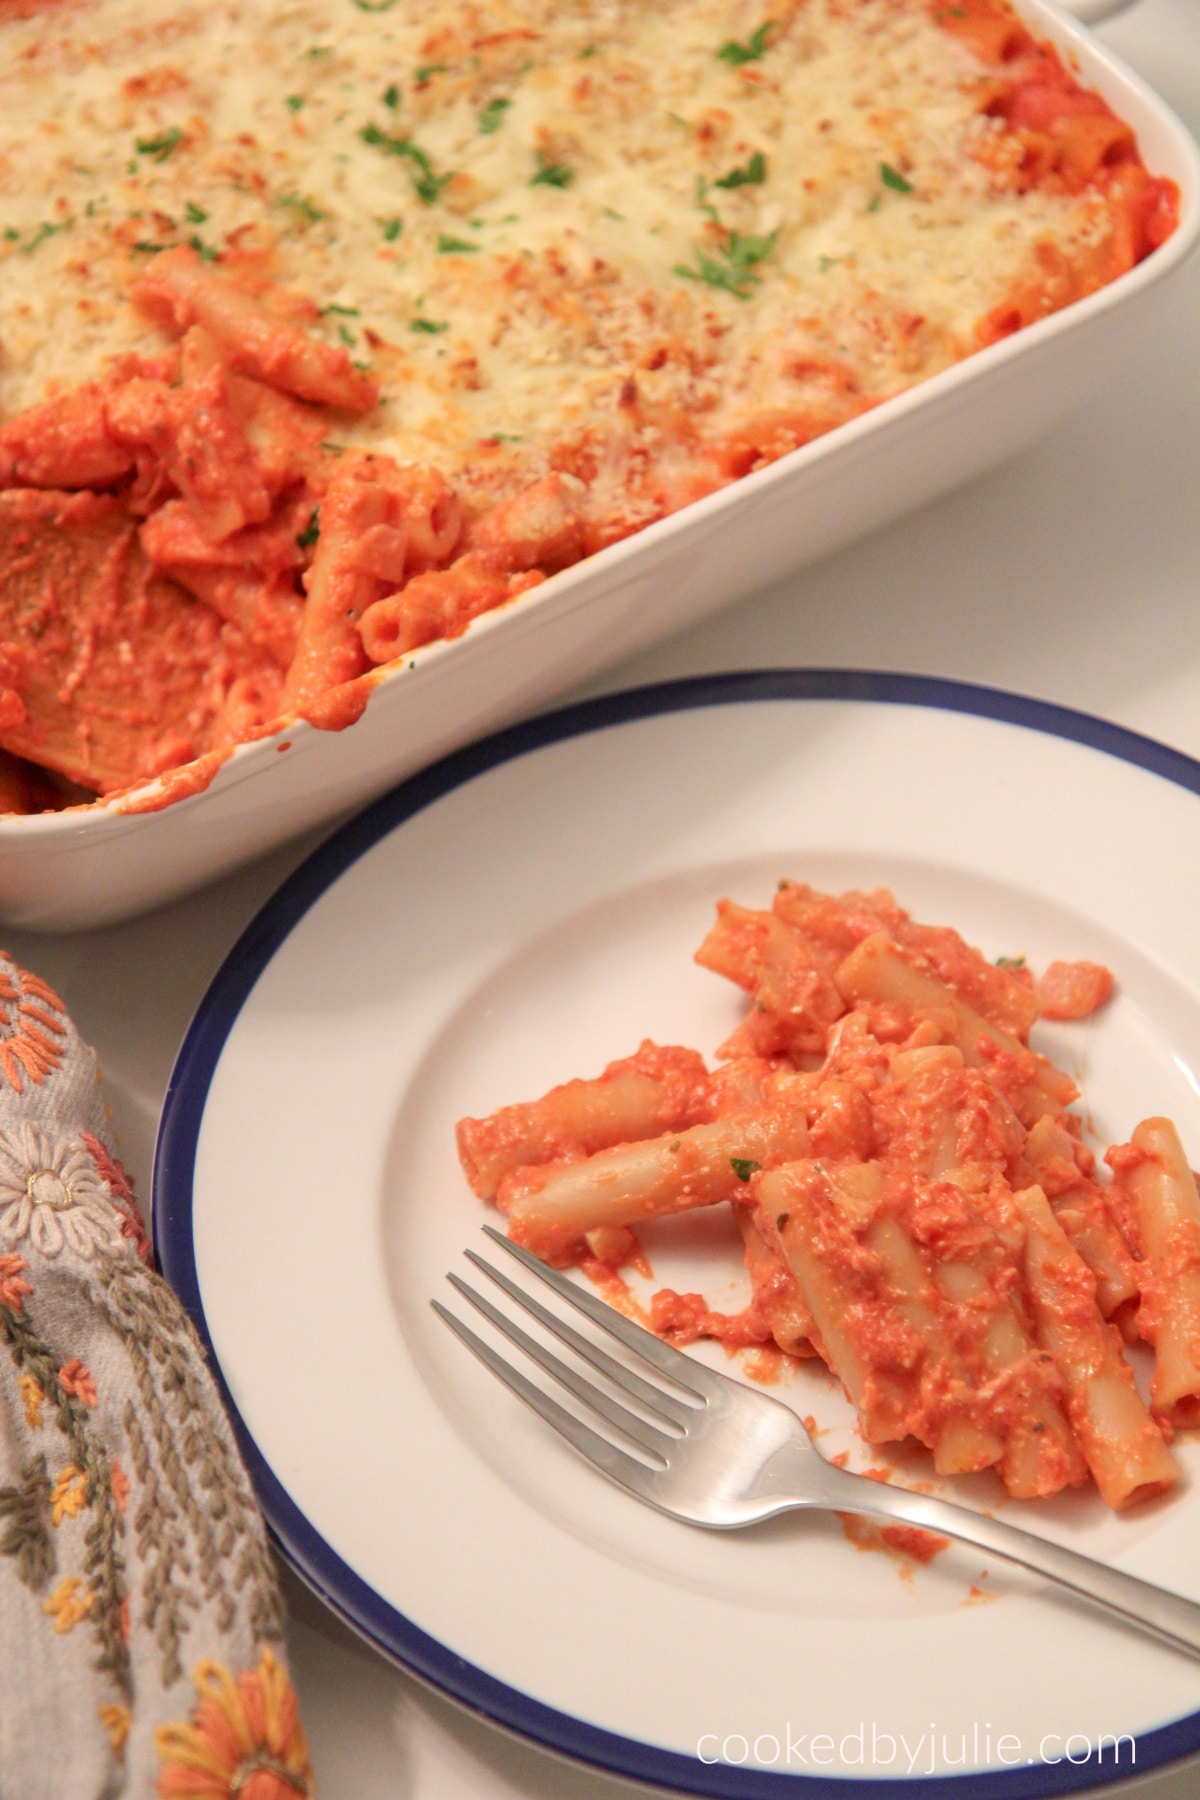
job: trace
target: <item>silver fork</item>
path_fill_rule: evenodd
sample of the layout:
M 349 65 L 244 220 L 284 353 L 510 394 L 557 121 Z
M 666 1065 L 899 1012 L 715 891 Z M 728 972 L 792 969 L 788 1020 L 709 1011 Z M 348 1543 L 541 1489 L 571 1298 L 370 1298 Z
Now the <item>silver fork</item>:
M 512 1343 L 641 1452 L 637 1456 L 615 1445 L 528 1379 L 435 1299 L 432 1304 L 439 1316 L 491 1371 L 603 1474 L 630 1494 L 672 1517 L 713 1529 L 735 1529 L 798 1507 L 842 1511 L 905 1524 L 961 1540 L 1052 1580 L 1146 1633 L 1200 1657 L 1200 1605 L 1018 1528 L 928 1495 L 892 1487 L 833 1466 L 818 1453 L 798 1416 L 781 1402 L 709 1369 L 671 1347 L 488 1226 L 487 1237 L 638 1359 L 638 1374 L 471 1249 L 465 1253 L 472 1264 L 633 1403 L 628 1406 L 568 1365 L 456 1274 L 449 1282 Z

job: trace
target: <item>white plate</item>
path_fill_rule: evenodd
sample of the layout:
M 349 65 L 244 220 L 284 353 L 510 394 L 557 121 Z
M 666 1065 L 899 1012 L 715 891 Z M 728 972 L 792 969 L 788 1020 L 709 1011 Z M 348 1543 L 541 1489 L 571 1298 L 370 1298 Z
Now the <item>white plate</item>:
M 206 1334 L 232 1400 L 271 1524 L 286 1553 L 332 1605 L 384 1650 L 493 1720 L 613 1771 L 703 1795 L 810 1795 L 828 1775 L 853 1778 L 856 1790 L 1022 1798 L 1100 1784 L 1200 1748 L 1200 1666 L 966 1551 L 952 1550 L 914 1575 L 848 1545 L 837 1521 L 793 1517 L 723 1538 L 656 1516 L 596 1477 L 465 1354 L 428 1307 L 485 1217 L 455 1165 L 453 1123 L 630 1052 L 644 1035 L 712 1050 L 738 1014 L 738 996 L 690 961 L 721 894 L 760 904 L 782 874 L 830 887 L 887 882 L 920 918 L 954 923 L 989 952 L 1094 957 L 1117 970 L 1120 995 L 1094 1024 L 1047 1029 L 1042 1040 L 1076 1071 L 1098 1136 L 1116 1142 L 1146 1113 L 1170 1113 L 1200 1161 L 1200 950 L 1193 903 L 1200 871 L 1200 765 L 1120 729 L 1038 703 L 928 679 L 804 672 L 716 678 L 608 698 L 523 726 L 450 759 L 381 801 L 306 864 L 250 928 L 208 994 L 171 1078 L 155 1174 L 156 1230 L 165 1269 Z M 1190 1487 L 1171 1502 L 1118 1521 L 1090 1497 L 1007 1510 L 1027 1525 L 1200 1599 L 1200 1456 L 1185 1447 Z M 694 1222 L 654 1234 L 656 1276 L 734 1303 L 738 1258 L 719 1228 L 694 1237 Z M 845 1407 L 828 1379 L 808 1369 L 782 1390 L 847 1443 Z
M 73 812 L 0 819 L 0 921 L 54 931 L 92 926 L 135 914 L 214 877 L 308 827 L 337 817 L 435 758 L 553 699 L 599 671 L 988 469 L 1037 440 L 1105 383 L 1148 331 L 1175 275 L 1200 240 L 1200 158 L 1191 137 L 1162 101 L 1084 29 L 1041 0 L 1020 0 L 1033 31 L 1059 45 L 1078 71 L 1135 129 L 1148 166 L 1181 186 L 1180 227 L 1161 248 L 1113 284 L 941 373 L 795 452 L 562 573 L 512 604 L 477 619 L 461 638 L 428 645 L 380 680 L 360 721 L 342 733 L 322 732 L 302 722 L 236 751 L 204 792 L 155 812 L 129 813 L 118 799 Z

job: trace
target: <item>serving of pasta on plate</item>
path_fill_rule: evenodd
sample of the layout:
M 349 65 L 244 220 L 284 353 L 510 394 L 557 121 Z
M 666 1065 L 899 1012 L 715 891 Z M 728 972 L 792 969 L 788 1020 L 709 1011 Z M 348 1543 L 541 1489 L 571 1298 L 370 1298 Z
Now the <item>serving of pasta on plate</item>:
M 1200 1196 L 1174 1124 L 1161 1116 L 1143 1120 L 1104 1156 L 1113 1178 L 1102 1184 L 1072 1078 L 1028 1043 L 1037 1019 L 1083 1020 L 1110 999 L 1112 974 L 1094 962 L 1052 962 L 1036 983 L 1020 959 L 990 964 L 952 928 L 916 923 L 886 889 L 830 896 L 784 880 L 768 909 L 723 901 L 695 960 L 745 990 L 751 1005 L 710 1072 L 696 1051 L 648 1042 L 601 1073 L 458 1126 L 459 1157 L 475 1192 L 505 1212 L 510 1236 L 554 1263 L 579 1263 L 628 1306 L 615 1272 L 643 1261 L 635 1230 L 644 1221 L 732 1203 L 743 1242 L 752 1299 L 740 1314 L 714 1312 L 700 1295 L 659 1290 L 644 1311 L 648 1324 L 677 1343 L 708 1336 L 735 1346 L 774 1344 L 790 1359 L 821 1358 L 842 1383 L 870 1446 L 919 1441 L 940 1477 L 994 1470 L 1013 1498 L 1045 1498 L 1093 1478 L 1106 1505 L 1118 1510 L 1170 1491 L 1180 1474 L 1169 1445 L 1175 1431 L 1200 1424 Z M 1140 1343 L 1154 1351 L 1148 1397 L 1143 1400 L 1124 1349 Z

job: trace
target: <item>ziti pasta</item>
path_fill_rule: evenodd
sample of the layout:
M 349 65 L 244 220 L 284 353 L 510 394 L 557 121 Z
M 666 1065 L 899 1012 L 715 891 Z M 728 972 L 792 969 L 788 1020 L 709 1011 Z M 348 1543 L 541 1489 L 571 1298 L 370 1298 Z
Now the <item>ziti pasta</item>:
M 1098 965 L 1054 963 L 1035 984 L 1022 964 L 990 964 L 952 929 L 916 923 L 885 890 L 831 897 L 785 881 L 766 910 L 723 901 L 695 960 L 745 990 L 750 1008 L 709 1071 L 695 1051 L 649 1043 L 602 1073 L 457 1127 L 461 1161 L 475 1193 L 501 1207 L 512 1237 L 554 1263 L 579 1262 L 602 1278 L 639 1256 L 635 1227 L 647 1219 L 730 1202 L 741 1230 L 752 1298 L 741 1315 L 713 1313 L 699 1294 L 656 1293 L 647 1322 L 677 1343 L 708 1335 L 736 1345 L 773 1344 L 791 1357 L 821 1357 L 845 1387 L 869 1444 L 918 1439 L 942 1476 L 993 1469 L 1013 1497 L 1045 1497 L 1093 1477 L 1105 1502 L 1117 1510 L 1172 1488 L 1180 1473 L 1168 1445 L 1175 1429 L 1200 1424 L 1200 1196 L 1173 1124 L 1150 1118 L 1106 1155 L 1115 1179 L 1103 1185 L 1072 1104 L 1079 1096 L 1072 1079 L 1028 1045 L 1044 999 L 1048 1017 L 1084 1017 L 1111 993 L 1111 976 Z M 1149 1408 L 1141 1399 L 1123 1348 L 1143 1339 L 1155 1352 Z
M 581 0 L 567 8 L 547 0 L 222 0 L 0 0 L 0 744 L 10 755 L 0 798 L 13 808 L 110 793 L 200 756 L 199 782 L 233 746 L 296 714 L 333 728 L 358 716 L 377 673 L 589 554 L 811 440 L 1121 275 L 1168 237 L 1176 221 L 1176 187 L 1146 171 L 1129 128 L 998 0 Z

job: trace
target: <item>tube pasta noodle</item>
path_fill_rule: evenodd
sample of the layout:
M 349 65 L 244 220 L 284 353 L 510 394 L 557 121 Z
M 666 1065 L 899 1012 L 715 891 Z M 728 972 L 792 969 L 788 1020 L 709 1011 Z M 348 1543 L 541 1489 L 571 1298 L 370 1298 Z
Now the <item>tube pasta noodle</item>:
M 736 1112 L 685 1131 L 601 1151 L 582 1161 L 515 1170 L 501 1181 L 496 1200 L 508 1216 L 510 1235 L 550 1257 L 560 1256 L 584 1234 L 732 1199 L 755 1169 L 802 1154 L 808 1147 L 806 1111 L 802 1105 L 783 1102 L 748 1113 Z
M 1131 130 L 1003 0 L 762 0 L 664 0 L 660 5 L 510 0 L 495 18 L 474 0 L 366 4 L 366 0 L 247 0 L 232 11 L 193 0 L 0 0 L 0 805 L 33 810 L 115 793 L 194 761 L 162 794 L 194 792 L 233 748 L 298 716 L 331 730 L 354 722 L 380 675 L 570 566 L 1116 279 L 1166 241 L 1177 221 L 1177 188 L 1146 169 Z M 805 959 L 803 930 L 778 914 L 759 959 L 761 983 L 781 995 L 770 1042 L 751 1020 L 745 1046 L 772 1056 L 820 1044 L 837 996 Z M 1013 1104 L 1036 1112 L 1041 1074 L 1020 1059 Z M 989 987 L 957 990 L 965 1033 Z M 1019 1038 L 1027 995 L 994 1025 Z
M 1115 1147 L 1108 1152 L 1129 1237 L 1149 1269 L 1138 1314 L 1143 1335 L 1155 1346 L 1156 1360 L 1152 1397 L 1156 1409 L 1183 1425 L 1200 1425 L 1200 1199 L 1176 1129 L 1168 1119 L 1153 1118 L 1138 1124 L 1128 1145 Z
M 1069 1417 L 1106 1504 L 1118 1509 L 1145 1494 L 1159 1494 L 1173 1484 L 1177 1472 L 1170 1454 L 1135 1389 L 1132 1372 L 1121 1356 L 1119 1335 L 1101 1320 L 1094 1298 L 1094 1282 L 1085 1263 L 1070 1242 L 1039 1187 L 1031 1187 L 1013 1197 L 1025 1224 L 1024 1272 L 1042 1340 L 1063 1376 Z
M 709 1071 L 695 1051 L 649 1043 L 592 1079 L 570 1081 L 539 1099 L 459 1122 L 459 1153 L 474 1190 L 506 1213 L 510 1235 L 559 1265 L 579 1260 L 602 1280 L 639 1255 L 638 1222 L 731 1202 L 741 1231 L 752 1299 L 741 1315 L 713 1313 L 699 1294 L 655 1293 L 649 1322 L 678 1343 L 703 1335 L 823 1359 L 840 1380 L 872 1445 L 918 1439 L 941 1476 L 993 1471 L 1014 1498 L 1046 1497 L 1093 1478 L 1107 1505 L 1118 1510 L 1171 1489 L 1179 1473 L 1168 1443 L 1175 1428 L 1200 1423 L 1200 1196 L 1173 1124 L 1151 1118 L 1107 1154 L 1115 1179 L 1105 1186 L 1074 1112 L 1075 1084 L 1029 1043 L 1040 991 L 1021 962 L 990 964 L 954 930 L 915 922 L 886 889 L 830 896 L 786 881 L 765 910 L 724 900 L 695 960 L 744 990 L 750 1006 Z M 1113 979 L 1093 963 L 1056 963 L 1051 992 L 1071 995 L 1070 1017 L 1082 1016 L 1082 994 L 1104 1005 Z M 1123 1345 L 1141 1338 L 1156 1352 L 1149 1407 L 1140 1397 Z

